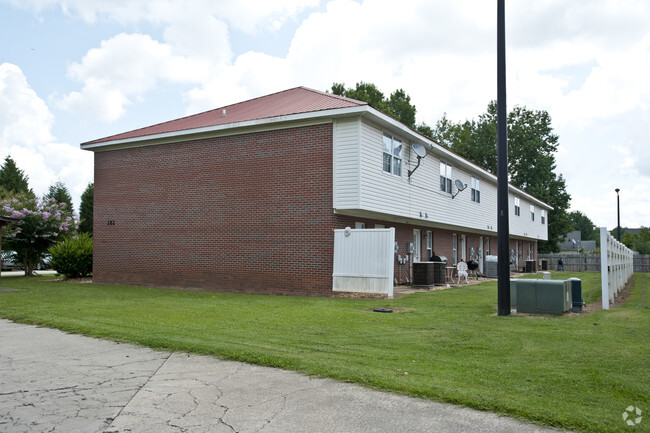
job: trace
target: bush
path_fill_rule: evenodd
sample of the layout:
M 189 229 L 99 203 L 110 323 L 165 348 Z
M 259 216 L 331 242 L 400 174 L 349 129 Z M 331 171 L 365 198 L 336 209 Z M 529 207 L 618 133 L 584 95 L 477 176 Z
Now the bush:
M 51 257 L 51 264 L 53 269 L 69 278 L 76 278 L 89 276 L 92 272 L 93 240 L 91 236 L 85 232 L 75 237 L 66 240 L 53 246 L 49 250 Z

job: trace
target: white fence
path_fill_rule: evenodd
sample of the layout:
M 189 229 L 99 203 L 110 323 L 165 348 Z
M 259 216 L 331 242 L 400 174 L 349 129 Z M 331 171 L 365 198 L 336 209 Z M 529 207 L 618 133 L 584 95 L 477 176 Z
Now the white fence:
M 333 291 L 381 294 L 393 298 L 394 260 L 394 246 L 395 228 L 381 229 L 353 229 L 347 228 L 334 230 L 334 243 Z
M 633 251 L 628 248 L 610 235 L 605 227 L 600 227 L 601 265 L 602 299 L 602 309 L 609 309 L 609 305 L 614 302 L 614 299 L 619 290 L 623 288 L 633 273 Z

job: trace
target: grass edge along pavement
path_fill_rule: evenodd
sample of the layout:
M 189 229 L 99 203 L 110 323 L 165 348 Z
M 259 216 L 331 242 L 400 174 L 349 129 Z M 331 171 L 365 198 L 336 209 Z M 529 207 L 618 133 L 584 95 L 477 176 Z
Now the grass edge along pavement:
M 650 431 L 650 345 L 650 313 L 648 297 L 650 274 L 636 274 L 627 302 L 615 309 L 574 316 L 496 316 L 496 282 L 409 295 L 393 300 L 368 300 L 232 294 L 186 291 L 128 286 L 113 286 L 51 281 L 51 277 L 3 277 L 3 286 L 21 290 L 0 293 L 0 317 L 20 322 L 59 328 L 65 331 L 143 345 L 157 349 L 186 351 L 286 369 L 438 401 L 448 402 L 525 419 L 543 425 L 578 431 L 631 431 L 621 417 L 627 406 L 639 407 L 646 416 L 634 431 Z M 571 274 L 584 277 L 583 291 L 589 296 L 596 288 L 593 274 Z M 394 314 L 372 313 L 372 308 L 395 308 Z M 563 279 L 567 274 L 553 275 Z

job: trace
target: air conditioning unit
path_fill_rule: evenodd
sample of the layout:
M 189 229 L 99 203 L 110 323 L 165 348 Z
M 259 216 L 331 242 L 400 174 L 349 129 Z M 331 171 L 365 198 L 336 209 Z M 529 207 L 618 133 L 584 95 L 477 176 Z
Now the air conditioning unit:
M 485 276 L 489 278 L 498 278 L 498 256 L 489 255 L 485 257 Z

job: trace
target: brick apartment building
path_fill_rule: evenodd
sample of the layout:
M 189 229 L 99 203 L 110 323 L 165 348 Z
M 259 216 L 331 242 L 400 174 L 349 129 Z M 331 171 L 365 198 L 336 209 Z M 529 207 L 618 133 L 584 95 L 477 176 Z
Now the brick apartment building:
M 94 282 L 131 284 L 241 292 L 331 296 L 334 249 L 334 229 L 395 227 L 396 256 L 405 256 L 411 242 L 414 247 L 407 264 L 395 266 L 395 280 L 401 284 L 409 279 L 411 262 L 428 260 L 433 253 L 447 257 L 450 263 L 475 258 L 483 269 L 485 257 L 496 250 L 496 177 L 360 101 L 299 87 L 191 116 L 81 144 L 82 149 L 94 151 Z M 510 186 L 511 247 L 515 263 L 537 258 L 537 240 L 547 239 L 548 205 L 520 190 Z M 414 143 L 426 151 L 418 169 Z M 468 187 L 459 192 L 455 181 Z

